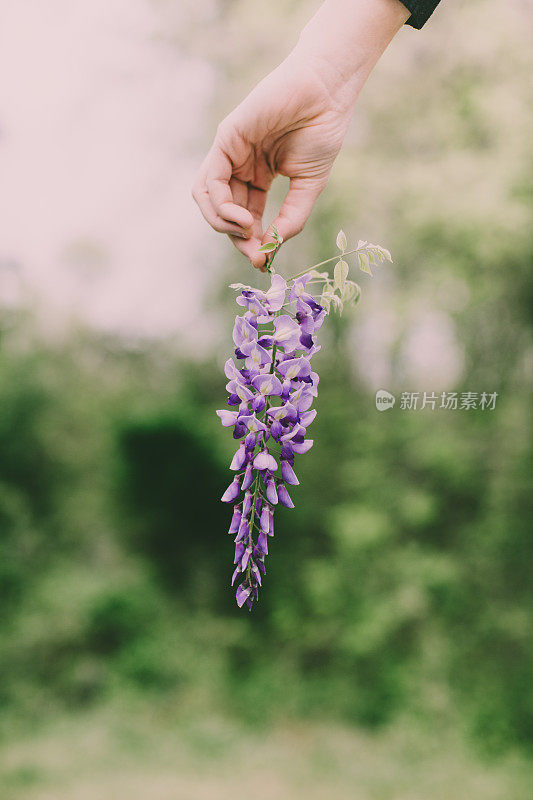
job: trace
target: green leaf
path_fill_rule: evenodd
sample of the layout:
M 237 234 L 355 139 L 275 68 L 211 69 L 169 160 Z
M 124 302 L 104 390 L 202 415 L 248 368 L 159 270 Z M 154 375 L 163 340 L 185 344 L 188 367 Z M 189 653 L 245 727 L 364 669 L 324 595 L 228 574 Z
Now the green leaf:
M 277 229 L 273 224 L 270 228 L 272 232 L 271 234 L 277 243 L 280 244 L 283 242 L 283 238 L 280 235 Z
M 334 270 L 334 288 L 343 291 L 346 279 L 349 269 L 348 264 L 344 260 L 340 259 L 336 264 Z
M 343 254 L 347 247 L 347 241 L 346 236 L 342 228 L 338 233 L 336 239 L 336 244 L 339 249 Z
M 339 311 L 339 314 L 342 315 L 343 306 L 343 302 L 341 298 L 337 295 L 335 293 L 332 297 L 332 301 L 336 310 Z
M 259 248 L 257 252 L 263 252 L 268 253 L 272 252 L 276 249 L 278 245 L 274 242 L 268 242 L 270 243 L 266 243 Z
M 336 296 L 332 292 L 328 290 L 324 290 L 321 296 L 320 303 L 326 310 L 327 313 L 329 313 L 332 300 Z
M 353 305 L 355 305 L 359 299 L 361 293 L 361 289 L 355 282 L 351 281 L 347 281 L 343 298 L 344 302 L 350 303 Z
M 369 259 L 367 254 L 363 253 L 359 253 L 358 255 L 359 267 L 362 271 L 372 276 L 372 272 L 369 265 Z

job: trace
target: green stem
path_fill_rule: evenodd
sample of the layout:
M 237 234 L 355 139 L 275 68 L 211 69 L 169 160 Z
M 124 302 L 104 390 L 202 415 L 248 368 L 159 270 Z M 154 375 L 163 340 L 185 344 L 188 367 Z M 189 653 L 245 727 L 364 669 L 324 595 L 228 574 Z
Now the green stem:
M 267 253 L 267 259 L 265 263 L 265 267 L 268 273 L 271 273 L 271 269 L 273 261 L 280 247 L 281 243 L 278 242 L 275 249 L 271 252 L 270 258 Z
M 323 261 L 308 267 L 290 278 L 288 280 L 293 280 L 305 274 L 310 271 L 333 261 L 337 260 L 342 259 L 347 255 L 355 253 L 365 248 L 355 248 L 355 249 L 341 253 L 337 255 L 327 259 Z
M 255 510 L 257 497 L 259 486 L 259 472 L 256 476 L 254 483 L 254 489 L 251 512 L 250 523 L 250 527 L 248 541 L 248 546 L 253 545 L 253 531 L 255 516 Z M 246 581 L 251 585 L 251 555 L 247 565 L 246 576 Z

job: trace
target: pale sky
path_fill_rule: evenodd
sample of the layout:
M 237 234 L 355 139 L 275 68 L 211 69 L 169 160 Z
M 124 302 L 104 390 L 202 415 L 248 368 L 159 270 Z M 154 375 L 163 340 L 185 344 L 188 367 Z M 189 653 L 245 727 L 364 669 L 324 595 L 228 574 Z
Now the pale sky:
M 217 83 L 210 64 L 182 56 L 178 45 L 158 40 L 162 23 L 156 5 L 143 0 L 93 0 L 89 2 L 21 0 L 13 4 L 3 1 L 0 37 L 0 262 L 16 262 L 21 268 L 25 286 L 40 299 L 49 325 L 58 325 L 73 312 L 95 326 L 125 333 L 154 336 L 176 334 L 186 342 L 192 321 L 199 316 L 210 254 L 219 245 L 190 200 L 190 187 L 196 166 L 204 148 L 206 119 Z
M 163 16 L 161 4 L 147 0 L 19 0 L 15 3 L 0 0 L 2 23 L 0 30 L 0 303 L 17 299 L 17 282 L 4 265 L 17 264 L 26 297 L 34 298 L 46 330 L 60 332 L 73 316 L 97 328 L 135 337 L 173 336 L 184 350 L 200 355 L 212 348 L 215 321 L 209 314 L 203 295 L 208 281 L 216 275 L 231 247 L 203 221 L 189 194 L 194 174 L 211 138 L 218 81 L 212 64 L 184 53 L 179 41 L 217 11 L 214 0 L 182 0 L 172 5 L 168 16 Z M 448 317 L 429 313 L 419 317 L 413 308 L 411 334 L 404 342 L 405 374 L 449 385 L 459 374 L 463 363 Z M 387 304 L 386 281 L 367 292 L 363 317 L 356 331 L 359 370 L 373 388 L 390 381 L 390 353 L 403 321 L 394 318 L 394 302 Z M 438 375 L 433 376 L 436 351 L 440 352 Z

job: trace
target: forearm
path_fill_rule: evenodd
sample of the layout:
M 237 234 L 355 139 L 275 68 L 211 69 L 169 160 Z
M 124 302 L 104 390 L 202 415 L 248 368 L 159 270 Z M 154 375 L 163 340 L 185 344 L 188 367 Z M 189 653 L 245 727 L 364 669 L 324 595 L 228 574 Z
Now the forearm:
M 298 57 L 307 59 L 310 65 L 314 65 L 332 97 L 342 107 L 348 108 L 352 106 L 371 71 L 392 39 L 411 14 L 399 0 L 326 0 L 303 30 L 293 54 Z

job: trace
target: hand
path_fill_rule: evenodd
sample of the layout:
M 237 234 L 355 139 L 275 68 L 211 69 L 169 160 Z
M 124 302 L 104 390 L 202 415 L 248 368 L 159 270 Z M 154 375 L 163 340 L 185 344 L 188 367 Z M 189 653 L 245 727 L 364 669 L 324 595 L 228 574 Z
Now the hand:
M 327 183 L 332 166 L 341 146 L 356 98 L 370 72 L 390 41 L 410 15 L 400 0 L 324 0 L 323 4 L 302 32 L 297 47 L 280 66 L 267 76 L 219 126 L 214 142 L 198 174 L 193 191 L 193 196 L 207 221 L 217 231 L 228 234 L 238 249 L 259 269 L 265 270 L 266 255 L 257 251 L 260 246 L 274 238 L 264 233 L 262 220 L 268 191 L 277 173 L 289 177 L 290 187 L 279 213 L 273 224 L 284 241 L 301 231 L 318 196 Z
M 261 244 L 274 239 L 263 231 L 263 215 L 268 191 L 275 176 L 279 174 L 290 178 L 290 188 L 277 217 L 273 222 L 283 240 L 287 240 L 302 230 L 318 196 L 327 183 L 333 163 L 340 149 L 350 119 L 351 107 L 337 103 L 311 60 L 300 58 L 293 53 L 280 66 L 267 76 L 219 126 L 214 142 L 198 174 L 192 193 L 204 217 L 215 230 L 228 234 L 237 248 L 248 257 L 254 267 L 264 270 L 266 255 L 257 251 Z

